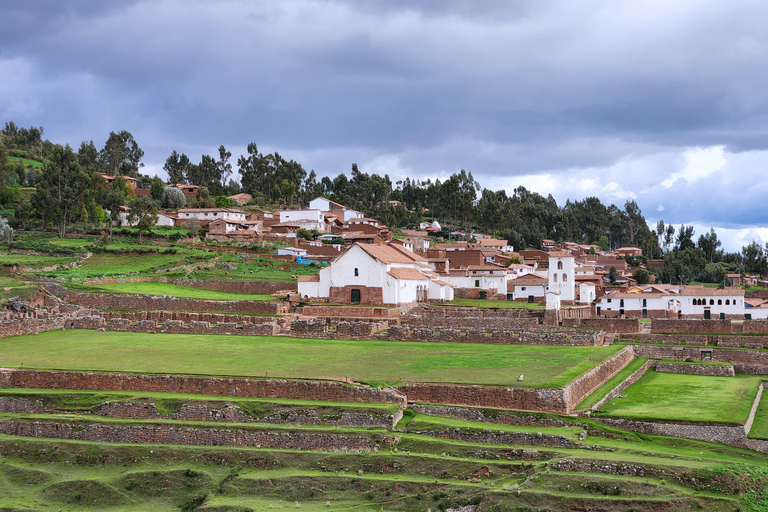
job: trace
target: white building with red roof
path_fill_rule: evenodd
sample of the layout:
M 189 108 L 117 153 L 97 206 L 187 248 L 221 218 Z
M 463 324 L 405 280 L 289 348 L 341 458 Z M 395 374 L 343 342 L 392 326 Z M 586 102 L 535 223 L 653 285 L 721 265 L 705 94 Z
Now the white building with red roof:
M 356 244 L 335 259 L 316 276 L 299 278 L 298 293 L 303 297 L 308 299 L 327 298 L 331 303 L 383 305 L 406 305 L 429 301 L 453 300 L 453 286 L 444 281 L 430 268 L 425 259 L 399 245 L 391 244 Z

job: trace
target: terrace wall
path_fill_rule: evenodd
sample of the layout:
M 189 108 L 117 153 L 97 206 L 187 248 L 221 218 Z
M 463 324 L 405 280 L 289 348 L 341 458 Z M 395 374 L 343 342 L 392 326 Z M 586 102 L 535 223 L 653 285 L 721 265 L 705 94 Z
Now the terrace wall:
M 623 319 L 615 318 L 562 318 L 562 325 L 565 326 L 598 329 L 608 332 L 623 333 L 639 333 L 641 330 L 639 319 L 633 319 L 627 318 Z
M 743 328 L 742 332 L 745 334 L 768 334 L 768 321 L 764 320 L 745 320 L 743 323 Z
M 650 367 L 656 366 L 657 361 L 653 360 L 648 360 L 637 370 L 630 375 L 620 383 L 603 398 L 590 408 L 591 411 L 596 411 L 629 387 L 642 377 Z
M 178 413 L 164 414 L 159 413 L 154 403 L 142 402 L 120 401 L 120 402 L 103 402 L 96 413 L 100 416 L 147 420 L 158 419 L 167 419 L 185 421 L 202 421 L 248 423 L 253 422 L 277 424 L 308 425 L 330 425 L 342 427 L 377 428 L 393 428 L 402 416 L 402 409 L 395 414 L 389 414 L 385 411 L 361 413 L 338 410 L 336 414 L 330 415 L 320 413 L 311 406 L 302 406 L 292 407 L 286 404 L 275 404 L 262 416 L 255 418 L 241 411 L 239 407 L 230 405 L 215 405 L 202 402 L 193 402 L 182 405 Z M 19 414 L 41 414 L 62 412 L 50 407 L 46 408 L 40 400 L 30 400 L 23 398 L 0 397 L 0 412 Z
M 704 348 L 683 346 L 678 347 L 647 345 L 633 345 L 632 348 L 637 356 L 658 359 L 670 359 L 698 361 L 702 361 L 702 352 L 710 352 L 712 362 L 732 363 L 735 373 L 762 375 L 768 374 L 768 352 L 752 350 L 708 347 Z
M 284 398 L 340 402 L 372 402 L 401 404 L 405 403 L 405 397 L 392 390 L 346 385 L 340 382 L 324 381 L 248 379 L 244 378 L 222 378 L 206 377 L 115 374 L 84 372 L 67 372 L 0 369 L 0 387 L 21 388 L 92 390 L 158 392 L 268 398 Z
M 416 412 L 434 416 L 438 416 L 462 420 L 484 422 L 509 425 L 522 426 L 551 427 L 556 427 L 573 426 L 555 418 L 539 417 L 528 415 L 502 412 L 496 410 L 490 411 L 481 409 L 440 406 L 436 405 L 416 404 L 411 408 Z
M 374 318 L 399 319 L 401 312 L 400 308 L 377 307 L 347 306 L 315 305 L 301 307 L 297 312 L 301 315 L 324 318 Z
M 37 421 L 33 422 L 10 420 L 0 421 L 0 433 L 28 437 L 65 439 L 120 443 L 137 443 L 218 446 L 252 446 L 266 448 L 308 450 L 347 451 L 378 451 L 378 446 L 374 440 L 366 437 L 353 437 L 331 434 L 274 432 L 216 429 L 173 427 L 156 425 L 150 426 L 137 426 L 87 425 L 48 421 Z
M 735 374 L 733 365 L 712 365 L 658 362 L 656 366 L 656 371 L 660 372 L 693 375 L 719 376 L 726 377 L 734 377 Z
M 41 285 L 47 292 L 59 297 L 68 303 L 96 309 L 129 310 L 151 310 L 196 311 L 239 313 L 270 314 L 282 314 L 287 313 L 287 307 L 284 303 L 256 301 L 219 301 L 160 296 L 111 294 L 96 294 L 76 292 L 71 291 L 60 285 L 53 283 L 46 283 Z
M 559 389 L 545 389 L 514 388 L 497 386 L 464 386 L 445 384 L 408 384 L 395 388 L 406 396 L 409 402 L 414 402 L 499 409 L 510 409 L 536 411 L 547 411 L 562 414 L 569 414 L 582 399 L 628 364 L 634 357 L 631 347 L 627 347 L 596 366 L 563 388 Z
M 714 320 L 658 319 L 652 319 L 651 329 L 653 333 L 675 333 L 698 334 L 732 334 L 732 329 L 731 320 Z
M 618 428 L 647 434 L 679 437 L 740 447 L 762 452 L 768 454 L 768 441 L 748 439 L 744 426 L 721 426 L 713 425 L 639 421 L 617 418 L 595 418 L 602 423 Z

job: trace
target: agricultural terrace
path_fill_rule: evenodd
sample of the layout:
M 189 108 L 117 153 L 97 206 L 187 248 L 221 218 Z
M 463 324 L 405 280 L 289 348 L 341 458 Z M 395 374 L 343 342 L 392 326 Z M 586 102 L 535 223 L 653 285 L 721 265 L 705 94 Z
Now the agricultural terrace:
M 166 296 L 212 300 L 241 300 L 264 301 L 275 300 L 268 294 L 249 294 L 209 290 L 160 282 L 130 282 L 128 283 L 115 283 L 92 285 L 84 285 L 68 284 L 67 287 L 75 291 L 93 293 L 133 294 L 159 296 Z
M 441 305 L 448 306 L 475 307 L 482 309 L 494 308 L 503 309 L 544 309 L 544 304 L 522 302 L 517 301 L 473 299 L 463 298 L 458 298 L 441 304 Z
M 462 384 L 515 385 L 530 387 L 561 387 L 623 348 L 618 346 L 592 347 L 406 342 L 378 341 L 325 340 L 266 336 L 246 336 L 158 334 L 81 330 L 68 330 L 4 338 L 0 344 L 0 359 L 4 367 L 91 371 L 180 374 L 313 379 L 350 379 L 360 382 L 394 384 L 406 382 L 437 382 Z M 520 372 L 525 374 L 524 382 L 516 382 Z
M 747 420 L 761 381 L 765 380 L 766 376 L 737 375 L 733 377 L 720 377 L 664 373 L 649 369 L 638 381 L 622 393 L 625 398 L 616 398 L 601 408 L 601 415 L 651 421 L 657 420 L 707 422 L 730 424 L 743 424 Z

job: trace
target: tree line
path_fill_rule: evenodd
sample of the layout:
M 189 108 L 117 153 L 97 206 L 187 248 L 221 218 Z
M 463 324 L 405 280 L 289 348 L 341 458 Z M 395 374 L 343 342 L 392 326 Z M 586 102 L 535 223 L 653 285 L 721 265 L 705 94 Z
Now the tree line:
M 0 132 L 0 203 L 22 229 L 29 221 L 57 226 L 62 235 L 71 222 L 104 222 L 108 210 L 113 221 L 122 206 L 129 205 L 131 211 L 188 206 L 230 206 L 226 196 L 244 192 L 251 195 L 255 204 L 288 207 L 302 205 L 321 195 L 360 211 L 392 227 L 413 227 L 422 219 L 437 219 L 446 229 L 445 236 L 455 230 L 488 233 L 504 239 L 518 249 L 540 246 L 542 239 L 600 245 L 605 250 L 626 246 L 641 247 L 645 259 L 664 259 L 664 266 L 655 273 L 662 282 L 693 281 L 724 282 L 727 269 L 768 274 L 768 248 L 752 242 L 739 253 L 724 253 L 714 228 L 696 238 L 692 225 L 676 228 L 661 221 L 651 230 L 635 200 L 627 200 L 622 207 L 603 203 L 596 197 L 567 201 L 561 207 L 551 195 L 545 196 L 520 186 L 511 191 L 483 188 L 468 171 L 462 169 L 443 180 L 419 180 L 408 178 L 394 183 L 387 174 L 364 173 L 353 163 L 348 177 L 345 172 L 319 178 L 313 169 L 307 172 L 300 163 L 276 153 L 262 154 L 255 143 L 247 144 L 246 153 L 235 160 L 239 181 L 233 178 L 232 154 L 221 144 L 216 155 L 203 155 L 196 163 L 185 154 L 173 150 L 164 163 L 169 185 L 190 184 L 199 186 L 197 196 L 188 201 L 176 187 L 167 187 L 161 178 L 142 174 L 144 152 L 128 131 L 110 132 L 101 150 L 91 141 L 83 141 L 77 151 L 43 139 L 43 127 L 22 128 L 9 121 Z M 117 179 L 107 186 L 98 174 L 137 178 L 139 187 L 151 190 L 150 196 L 137 196 L 125 180 Z M 20 162 L 8 163 L 6 156 L 28 158 L 44 162 L 40 169 L 28 169 Z M 37 187 L 29 200 L 19 200 L 18 187 Z

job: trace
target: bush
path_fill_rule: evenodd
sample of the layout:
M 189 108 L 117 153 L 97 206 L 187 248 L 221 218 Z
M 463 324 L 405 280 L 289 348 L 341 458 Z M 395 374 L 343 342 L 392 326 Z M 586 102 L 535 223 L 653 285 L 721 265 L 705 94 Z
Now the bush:
M 172 210 L 176 210 L 185 206 L 186 204 L 186 198 L 183 192 L 179 189 L 175 187 L 168 187 L 163 190 L 162 202 L 162 206 Z
M 9 224 L 7 218 L 0 217 L 0 241 L 6 242 L 10 242 L 12 240 L 14 231 L 12 227 Z

